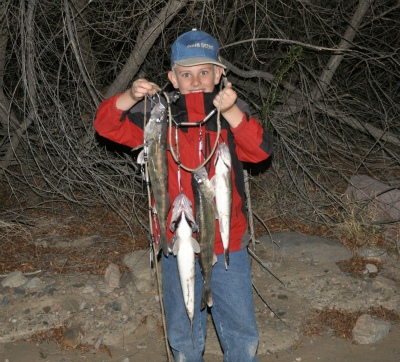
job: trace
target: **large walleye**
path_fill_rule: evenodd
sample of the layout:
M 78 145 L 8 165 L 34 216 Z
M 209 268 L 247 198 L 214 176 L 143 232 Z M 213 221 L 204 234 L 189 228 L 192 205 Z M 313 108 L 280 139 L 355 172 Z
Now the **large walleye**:
M 211 282 L 212 266 L 216 261 L 216 257 L 214 252 L 216 225 L 215 219 L 216 213 L 215 205 L 213 201 L 214 195 L 208 176 L 206 169 L 204 167 L 196 171 L 192 172 L 192 180 L 191 180 L 194 197 L 196 221 L 198 226 L 197 239 L 200 245 L 201 252 L 198 256 L 204 282 L 201 300 L 201 311 L 205 308 L 206 304 L 210 307 L 212 306 L 213 302 L 211 290 Z
M 142 164 L 145 162 L 144 157 L 147 150 L 148 158 L 148 169 L 154 200 L 156 210 L 160 227 L 160 238 L 157 247 L 157 254 L 162 249 L 165 255 L 168 256 L 167 218 L 171 203 L 170 197 L 168 193 L 168 176 L 167 153 L 167 132 L 168 124 L 166 121 L 166 109 L 161 103 L 157 103 L 151 111 L 150 118 L 144 129 L 144 148 L 139 155 L 137 162 Z
M 215 174 L 211 181 L 215 191 L 215 198 L 218 215 L 220 233 L 224 249 L 225 267 L 228 268 L 229 262 L 229 245 L 232 207 L 232 189 L 231 166 L 231 156 L 228 147 L 225 143 L 221 143 L 218 147 L 214 160 Z
M 190 201 L 185 195 L 180 193 L 174 201 L 170 226 L 171 233 L 177 228 L 176 234 L 172 238 L 170 244 L 170 249 L 177 258 L 178 268 L 184 302 L 188 316 L 190 320 L 192 329 L 192 338 L 193 336 L 193 322 L 195 298 L 194 294 L 195 288 L 195 253 L 200 253 L 200 246 L 193 236 L 193 231 L 198 230 L 193 216 L 192 205 Z

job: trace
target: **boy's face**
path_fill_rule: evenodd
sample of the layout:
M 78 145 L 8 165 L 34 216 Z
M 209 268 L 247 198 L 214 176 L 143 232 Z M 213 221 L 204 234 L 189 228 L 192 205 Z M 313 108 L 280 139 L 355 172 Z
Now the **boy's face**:
M 198 92 L 213 92 L 215 84 L 218 84 L 222 73 L 222 67 L 217 67 L 214 75 L 214 65 L 209 63 L 192 66 L 185 66 L 175 65 L 175 74 L 171 70 L 168 74 L 168 76 L 175 89 L 179 89 L 181 94 L 186 94 Z

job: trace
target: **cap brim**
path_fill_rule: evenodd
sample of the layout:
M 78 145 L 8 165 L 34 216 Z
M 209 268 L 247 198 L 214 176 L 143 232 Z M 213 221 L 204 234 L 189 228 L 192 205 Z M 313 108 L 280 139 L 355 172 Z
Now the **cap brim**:
M 196 57 L 194 58 L 182 59 L 174 62 L 174 64 L 177 64 L 181 66 L 193 66 L 203 64 L 213 64 L 221 67 L 225 69 L 227 68 L 226 66 L 221 63 L 209 58 L 203 57 Z

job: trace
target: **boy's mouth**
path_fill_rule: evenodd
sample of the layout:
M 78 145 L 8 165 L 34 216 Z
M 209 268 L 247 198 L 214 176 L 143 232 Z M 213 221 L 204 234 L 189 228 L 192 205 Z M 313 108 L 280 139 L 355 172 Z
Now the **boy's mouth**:
M 197 90 L 191 90 L 190 93 L 197 93 L 204 92 L 204 89 L 201 89 Z

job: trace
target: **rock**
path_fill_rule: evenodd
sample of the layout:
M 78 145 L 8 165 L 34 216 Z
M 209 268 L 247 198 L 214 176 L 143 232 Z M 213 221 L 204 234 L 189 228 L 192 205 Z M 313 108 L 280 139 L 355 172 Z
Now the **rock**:
M 279 255 L 293 257 L 299 259 L 303 258 L 319 262 L 336 262 L 342 260 L 346 260 L 352 258 L 352 252 L 340 243 L 331 240 L 316 236 L 309 236 L 294 232 L 285 232 L 283 233 L 271 234 L 275 243 L 272 243 L 269 235 L 263 235 L 258 239 L 260 242 L 259 247 L 265 249 L 271 253 L 274 252 L 279 257 Z
M 81 339 L 83 335 L 83 333 L 80 327 L 74 327 L 68 329 L 64 332 L 62 337 L 62 341 L 66 346 L 74 348 L 80 344 Z
M 14 294 L 19 295 L 26 294 L 26 290 L 22 288 L 14 288 Z
M 89 294 L 93 293 L 95 289 L 94 288 L 93 286 L 86 286 L 82 291 L 83 294 Z
M 138 279 L 135 284 L 135 285 L 137 289 L 140 293 L 147 292 L 151 290 L 151 285 L 149 281 L 142 279 Z
M 142 341 L 138 343 L 137 346 L 138 349 L 146 349 L 147 347 L 147 346 L 146 342 Z
M 157 319 L 152 316 L 148 316 L 146 321 L 147 323 L 147 328 L 150 330 L 154 330 L 157 326 Z
M 4 287 L 8 287 L 6 286 L 13 287 L 17 287 L 21 286 L 27 282 L 28 282 L 28 278 L 24 277 L 21 271 L 14 271 L 7 275 L 1 284 Z
M 134 275 L 137 279 L 145 279 L 150 280 L 152 277 L 151 272 L 149 266 L 149 259 L 145 252 L 141 250 L 125 255 L 123 262 L 127 267 L 133 271 Z M 160 270 L 162 263 L 158 263 Z
M 142 259 L 142 255 L 138 252 L 133 252 L 129 254 L 126 254 L 123 260 L 124 265 L 128 267 L 129 269 L 133 269 L 138 262 Z
M 131 272 L 127 271 L 125 271 L 122 275 L 120 281 L 121 287 L 125 288 L 128 284 L 132 282 L 133 278 L 133 274 Z
M 116 264 L 112 263 L 110 263 L 106 269 L 105 271 L 105 275 L 104 276 L 107 283 L 110 287 L 117 288 L 119 287 L 120 279 L 120 272 L 119 268 Z
M 95 235 L 90 235 L 92 236 L 87 236 L 72 240 L 62 238 L 54 243 L 53 247 L 62 249 L 65 248 L 84 248 L 89 246 L 96 242 L 99 238 L 99 236 Z
M 47 314 L 50 312 L 51 308 L 50 306 L 46 306 L 41 309 Z
M 377 273 L 378 271 L 377 267 L 373 264 L 367 264 L 366 267 L 366 272 L 369 273 Z
M 112 309 L 115 311 L 121 311 L 122 307 L 121 301 L 117 299 L 118 300 L 114 300 L 112 304 Z
M 79 303 L 75 300 L 66 300 L 62 302 L 61 307 L 66 311 L 70 311 L 68 312 L 74 313 L 79 311 Z
M 345 192 L 345 194 L 342 199 L 345 202 L 364 201 L 372 199 L 376 201 L 368 204 L 368 208 L 374 215 L 374 220 L 380 221 L 387 220 L 395 220 L 400 219 L 400 190 L 394 189 L 389 185 L 373 179 L 366 175 L 353 175 L 350 180 L 350 184 Z
M 3 307 L 7 305 L 8 303 L 8 298 L 9 297 L 5 296 L 4 297 L 2 300 L 1 306 Z
M 350 180 L 350 184 L 345 192 L 345 194 L 342 199 L 344 203 L 350 203 L 360 201 L 367 201 L 367 211 L 373 221 L 388 221 L 400 219 L 400 190 L 392 188 L 392 186 L 386 184 L 373 179 L 366 175 L 354 175 Z M 385 235 L 396 240 L 399 236 L 400 232 L 399 226 L 395 224 L 387 224 L 385 227 Z M 360 207 L 364 207 L 364 203 L 361 203 Z
M 50 287 L 51 288 L 46 288 L 46 292 L 49 296 L 53 296 L 54 292 L 58 291 L 57 290 L 56 288 Z
M 79 283 L 74 283 L 72 286 L 75 288 L 81 288 L 85 286 L 85 284 L 81 282 L 77 282 Z
M 45 285 L 44 284 L 39 278 L 35 277 L 30 280 L 24 285 L 24 288 L 29 289 L 41 288 Z
M 371 261 L 375 261 L 382 262 L 386 261 L 388 259 L 388 255 L 387 250 L 378 248 L 367 248 L 363 247 L 365 248 L 361 248 L 356 252 L 359 256 Z
M 354 338 L 357 343 L 362 344 L 370 344 L 375 342 L 383 338 L 388 334 L 391 327 L 391 323 L 387 321 L 382 320 L 381 318 L 373 317 L 367 314 L 364 314 L 358 318 L 356 325 L 352 332 Z

